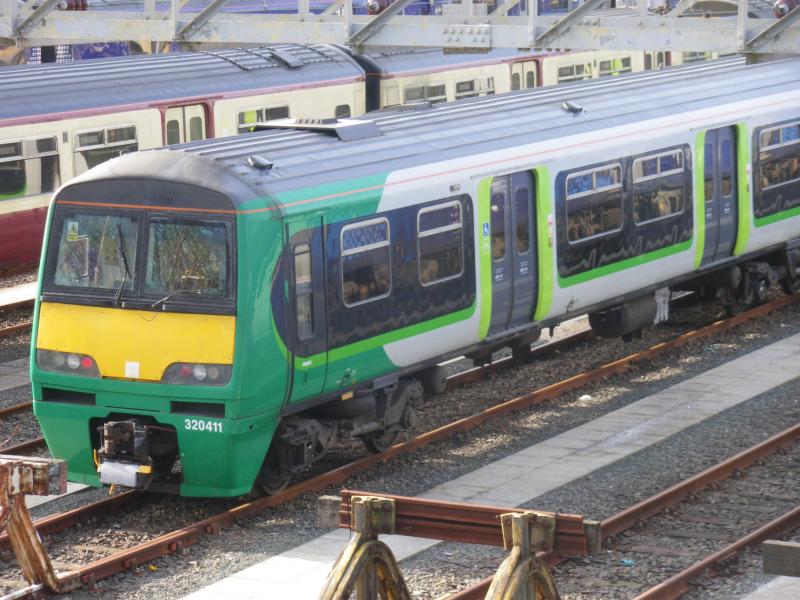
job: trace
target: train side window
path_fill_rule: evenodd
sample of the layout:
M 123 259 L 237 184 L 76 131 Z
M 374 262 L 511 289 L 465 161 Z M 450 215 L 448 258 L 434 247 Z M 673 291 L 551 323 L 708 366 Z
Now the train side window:
M 41 138 L 0 144 L 0 200 L 33 195 L 50 192 L 60 185 L 60 176 L 57 141 L 53 135 Z
M 511 79 L 511 91 L 515 91 L 521 89 L 521 77 L 519 73 L 513 73 Z
M 708 203 L 713 201 L 714 197 L 714 178 L 713 174 L 714 160 L 714 144 L 706 142 L 704 146 L 704 186 L 705 202 Z
M 478 93 L 476 91 L 475 80 L 467 80 L 469 81 L 456 82 L 456 90 L 455 97 L 458 99 L 478 96 Z
M 796 182 L 800 179 L 800 123 L 793 123 L 788 125 L 763 130 L 760 134 L 759 163 L 758 171 L 759 183 L 759 188 L 763 190 Z
M 341 234 L 341 263 L 343 300 L 346 307 L 353 306 L 388 296 L 391 290 L 390 235 L 388 219 L 379 218 L 348 225 L 343 228 Z
M 733 171 L 734 171 L 732 143 L 730 139 L 724 139 L 720 145 L 720 175 L 721 195 L 726 198 L 731 196 L 733 189 Z
M 566 205 L 568 242 L 573 243 L 598 236 L 614 233 L 622 228 L 622 200 L 621 167 L 619 163 L 573 174 L 566 178 Z
M 202 118 L 198 116 L 190 117 L 189 128 L 189 141 L 196 141 L 204 139 L 203 124 Z
M 344 104 L 336 106 L 335 111 L 335 118 L 347 118 L 351 116 L 351 110 L 349 104 Z
M 557 80 L 559 83 L 580 80 L 591 79 L 591 65 L 576 64 L 562 67 L 559 67 L 558 71 Z
M 526 72 L 526 89 L 536 88 L 536 82 L 535 73 L 532 69 Z
M 286 118 L 290 116 L 289 105 L 281 105 L 279 106 L 247 109 L 238 113 L 238 125 L 239 133 L 245 133 L 252 132 L 255 124 L 271 120 Z
M 516 190 L 514 200 L 514 207 L 516 223 L 516 248 L 518 255 L 526 254 L 530 248 L 530 224 L 529 201 L 529 191 L 527 187 L 523 187 Z
M 505 257 L 506 251 L 505 247 L 506 233 L 505 213 L 506 199 L 506 187 L 503 186 L 493 187 L 491 198 L 490 217 L 491 239 L 491 248 L 492 260 L 499 261 Z
M 77 133 L 77 142 L 74 154 L 74 167 L 75 175 L 82 173 L 112 158 L 138 150 L 138 145 L 135 126 L 124 126 Z
M 646 52 L 644 56 L 644 69 L 646 70 L 650 70 L 653 68 L 652 53 Z
M 406 87 L 404 90 L 404 102 L 406 103 L 420 101 L 424 100 L 425 96 L 425 90 L 424 86 L 416 86 L 412 87 Z
M 444 102 L 447 100 L 446 93 L 446 84 L 435 84 L 437 85 L 425 86 L 425 99 L 432 103 Z
M 312 338 L 314 334 L 313 293 L 311 262 L 311 247 L 307 244 L 299 244 L 294 249 L 294 282 L 296 305 L 297 334 L 299 340 L 306 340 Z
M 633 187 L 634 221 L 637 225 L 682 213 L 685 207 L 684 176 L 684 155 L 682 150 L 677 150 L 636 159 L 633 164 Z
M 180 125 L 178 120 L 174 119 L 169 119 L 166 124 L 166 141 L 167 145 L 171 145 L 180 143 Z
M 421 209 L 417 216 L 418 256 L 418 273 L 420 282 L 424 287 L 459 277 L 463 272 L 463 235 L 461 205 L 458 200 Z

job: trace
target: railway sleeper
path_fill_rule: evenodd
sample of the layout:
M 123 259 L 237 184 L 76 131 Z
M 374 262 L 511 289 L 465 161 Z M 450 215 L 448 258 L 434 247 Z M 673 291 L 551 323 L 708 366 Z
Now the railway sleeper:
M 356 438 L 361 440 L 371 452 L 381 453 L 393 445 L 403 430 L 414 429 L 418 423 L 417 411 L 423 398 L 423 387 L 421 382 L 415 379 L 404 379 L 382 388 L 357 392 L 347 401 L 334 401 L 300 414 L 283 419 L 273 439 L 262 467 L 257 478 L 257 485 L 263 493 L 276 494 L 286 486 L 293 475 L 305 471 L 321 458 L 338 442 Z

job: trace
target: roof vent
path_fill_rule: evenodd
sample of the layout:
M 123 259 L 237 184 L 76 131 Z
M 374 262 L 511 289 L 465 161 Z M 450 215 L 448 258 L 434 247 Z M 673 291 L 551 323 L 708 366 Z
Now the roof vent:
M 262 170 L 271 170 L 273 166 L 272 162 L 260 155 L 254 154 L 248 157 L 247 161 L 250 166 L 257 169 Z
M 303 131 L 312 131 L 338 137 L 340 141 L 347 142 L 382 136 L 381 130 L 374 121 L 359 119 L 339 119 L 335 118 L 315 119 L 294 119 L 286 118 L 257 123 L 253 124 L 254 131 L 261 131 L 279 129 L 291 129 Z
M 561 105 L 561 109 L 567 112 L 574 114 L 579 114 L 583 112 L 583 107 L 574 103 L 570 101 L 564 101 Z

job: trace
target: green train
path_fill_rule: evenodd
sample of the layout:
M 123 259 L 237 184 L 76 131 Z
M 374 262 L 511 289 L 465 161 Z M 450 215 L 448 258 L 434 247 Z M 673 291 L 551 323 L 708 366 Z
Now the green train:
M 501 346 L 523 355 L 542 329 L 583 313 L 603 336 L 629 336 L 667 315 L 670 291 L 691 288 L 718 289 L 733 312 L 758 301 L 768 285 L 781 280 L 790 293 L 798 289 L 800 250 L 800 61 L 784 60 L 752 66 L 734 59 L 682 68 L 384 113 L 357 119 L 270 121 L 266 131 L 123 156 L 98 166 L 58 190 L 49 209 L 33 335 L 31 370 L 34 410 L 53 455 L 68 460 L 70 479 L 92 485 L 113 484 L 199 496 L 232 496 L 259 488 L 274 493 L 343 438 L 360 438 L 376 452 L 416 423 L 419 406 L 443 388 L 442 360 L 463 354 L 482 362 Z

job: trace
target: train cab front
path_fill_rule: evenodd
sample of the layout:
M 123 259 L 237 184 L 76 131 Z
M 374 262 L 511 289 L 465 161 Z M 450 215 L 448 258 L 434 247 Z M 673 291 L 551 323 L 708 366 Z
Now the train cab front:
M 31 370 L 35 413 L 54 457 L 68 459 L 69 479 L 93 485 L 111 484 L 198 496 L 229 496 L 249 491 L 256 469 L 246 460 L 267 446 L 272 432 L 263 420 L 241 416 L 235 365 L 237 298 L 236 219 L 231 201 L 208 188 L 182 183 L 131 178 L 80 183 L 61 189 L 51 207 L 40 279 L 41 291 L 36 311 Z

